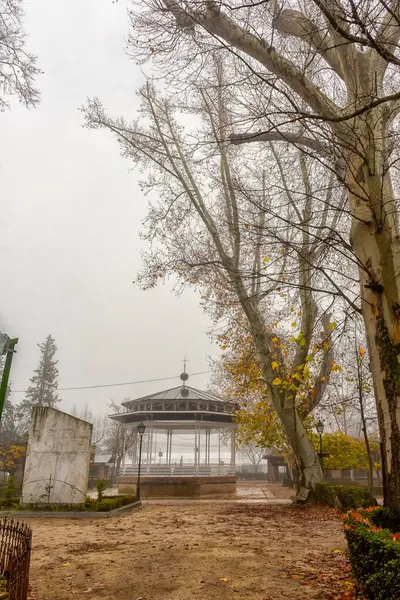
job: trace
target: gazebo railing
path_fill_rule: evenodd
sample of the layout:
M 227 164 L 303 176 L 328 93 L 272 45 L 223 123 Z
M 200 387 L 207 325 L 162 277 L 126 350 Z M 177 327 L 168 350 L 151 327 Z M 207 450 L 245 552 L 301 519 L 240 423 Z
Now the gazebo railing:
M 204 464 L 197 465 L 193 464 L 174 464 L 170 465 L 162 464 L 145 464 L 141 465 L 141 475 L 145 477 L 147 476 L 172 477 L 192 477 L 201 476 L 206 477 L 235 475 L 236 469 L 235 465 L 214 463 L 206 465 Z M 126 464 L 121 470 L 120 476 L 137 476 L 138 472 L 138 465 Z
M 30 554 L 31 550 L 32 532 L 30 528 L 25 524 L 10 520 L 4 519 L 0 521 L 0 575 L 5 583 L 6 600 L 26 600 L 28 592 L 29 582 Z M 0 579 L 0 595 L 2 590 L 2 582 Z

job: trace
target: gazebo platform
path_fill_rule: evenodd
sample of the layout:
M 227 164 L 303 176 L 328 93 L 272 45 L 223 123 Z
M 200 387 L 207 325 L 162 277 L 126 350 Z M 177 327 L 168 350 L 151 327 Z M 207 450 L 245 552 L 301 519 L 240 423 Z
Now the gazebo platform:
M 221 495 L 236 494 L 237 480 L 236 476 L 229 475 L 227 476 L 195 476 L 191 477 L 185 476 L 175 476 L 171 477 L 163 476 L 141 477 L 141 483 L 140 485 L 142 498 L 152 498 L 157 497 L 161 498 L 174 497 L 197 497 L 213 495 Z M 118 483 L 118 494 L 134 494 L 136 491 L 137 476 L 124 475 L 120 477 Z

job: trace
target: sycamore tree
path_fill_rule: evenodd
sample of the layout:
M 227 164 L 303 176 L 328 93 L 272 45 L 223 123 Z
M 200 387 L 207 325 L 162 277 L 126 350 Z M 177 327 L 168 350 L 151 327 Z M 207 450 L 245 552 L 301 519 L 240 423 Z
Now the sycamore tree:
M 289 146 L 277 149 L 268 145 L 256 150 L 250 146 L 243 150 L 220 140 L 225 137 L 235 113 L 226 82 L 230 67 L 216 59 L 185 95 L 177 99 L 159 93 L 148 83 L 139 93 L 142 104 L 137 120 L 131 121 L 109 118 L 98 99 L 91 100 L 85 110 L 87 127 L 104 128 L 116 134 L 123 155 L 147 173 L 141 187 L 152 195 L 145 236 L 151 243 L 151 250 L 144 256 L 144 268 L 138 281 L 145 286 L 152 286 L 169 273 L 178 276 L 183 285 L 193 285 L 200 291 L 203 304 L 215 320 L 233 324 L 238 318 L 245 321 L 254 346 L 263 380 L 265 398 L 276 413 L 298 462 L 302 483 L 311 489 L 322 476 L 319 461 L 303 421 L 318 404 L 324 392 L 333 367 L 332 339 L 336 325 L 331 315 L 345 304 L 357 309 L 351 276 L 354 265 L 344 239 L 348 222 L 342 210 L 344 197 L 328 170 Z M 332 274 L 344 260 L 346 265 L 334 280 Z
M 176 88 L 196 79 L 212 53 L 230 56 L 235 65 L 229 84 L 237 92 L 236 119 L 232 124 L 231 142 L 260 146 L 273 140 L 289 141 L 331 168 L 345 188 L 347 196 L 346 209 L 352 218 L 350 242 L 357 261 L 360 296 L 371 362 L 383 448 L 383 469 L 385 480 L 385 503 L 400 510 L 400 413 L 397 406 L 400 393 L 400 243 L 397 206 L 394 188 L 398 155 L 397 122 L 400 106 L 399 55 L 400 17 L 399 0 L 303 0 L 241 3 L 235 0 L 222 4 L 210 0 L 147 0 L 130 13 L 132 26 L 131 45 L 133 56 L 142 61 L 151 60 L 154 67 Z
M 27 51 L 25 43 L 26 34 L 23 29 L 23 17 L 22 0 L 0 0 L 0 111 L 10 107 L 9 97 L 15 97 L 23 104 L 28 107 L 35 107 L 39 101 L 39 93 L 35 86 L 35 80 L 40 71 L 36 65 L 36 57 Z
M 26 391 L 25 397 L 18 406 L 18 412 L 20 417 L 24 422 L 27 428 L 30 421 L 32 408 L 36 406 L 41 406 L 54 407 L 60 400 L 57 392 L 58 382 L 58 360 L 55 360 L 55 355 L 57 351 L 57 347 L 52 336 L 49 334 L 43 343 L 37 344 L 40 350 L 40 357 L 38 366 L 34 371 L 34 373 L 30 380 L 31 384 Z
M 108 425 L 103 443 L 103 445 L 106 451 L 112 455 L 110 460 L 112 467 L 111 479 L 113 483 L 115 483 L 120 473 L 122 463 L 125 455 L 133 447 L 135 440 L 135 433 L 132 428 L 128 428 L 121 422 L 114 420 L 108 419 Z M 113 414 L 118 414 L 125 411 L 125 408 L 112 400 L 110 403 L 110 408 Z

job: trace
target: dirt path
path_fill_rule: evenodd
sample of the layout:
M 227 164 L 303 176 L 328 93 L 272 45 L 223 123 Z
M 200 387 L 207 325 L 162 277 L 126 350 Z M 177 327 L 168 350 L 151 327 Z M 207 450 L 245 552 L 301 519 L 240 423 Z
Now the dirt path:
M 109 599 L 122 600 L 220 600 L 224 599 L 281 600 L 330 600 L 338 598 L 345 587 L 344 541 L 340 520 L 330 512 L 314 510 L 298 510 L 283 506 L 231 505 L 215 505 L 211 504 L 152 505 L 115 519 L 96 521 L 32 520 L 34 535 L 31 576 L 34 597 L 38 600 L 65 600 L 73 597 L 91 600 Z

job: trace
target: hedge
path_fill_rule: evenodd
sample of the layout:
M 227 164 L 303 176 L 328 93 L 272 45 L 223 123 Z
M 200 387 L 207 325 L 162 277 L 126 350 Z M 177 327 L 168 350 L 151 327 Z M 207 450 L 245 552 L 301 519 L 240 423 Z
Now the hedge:
M 136 498 L 133 496 L 103 496 L 102 500 L 100 501 L 88 499 L 85 505 L 89 510 L 97 511 L 102 512 L 109 512 L 113 510 L 127 505 L 135 502 Z
M 395 532 L 399 530 L 400 518 L 395 511 L 379 507 L 375 507 L 358 511 L 351 511 L 346 514 L 344 527 L 349 549 L 349 558 L 354 576 L 360 585 L 365 598 L 369 600 L 399 600 L 400 596 L 400 533 Z M 396 528 L 392 531 L 391 526 Z
M 344 512 L 345 512 L 351 509 L 362 508 L 366 508 L 377 505 L 377 502 L 368 488 L 351 485 L 334 485 L 323 482 L 316 483 L 314 495 L 316 503 L 339 508 Z

